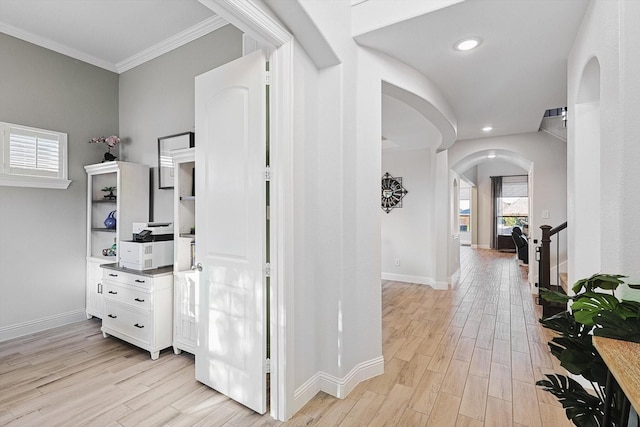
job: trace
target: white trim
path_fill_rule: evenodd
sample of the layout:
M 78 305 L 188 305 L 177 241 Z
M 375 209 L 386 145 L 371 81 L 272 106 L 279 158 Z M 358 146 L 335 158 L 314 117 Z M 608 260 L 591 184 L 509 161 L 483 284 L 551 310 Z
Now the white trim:
M 67 189 L 72 181 L 66 179 L 52 178 L 33 176 L 0 174 L 0 186 L 22 187 L 31 188 L 60 189 Z
M 474 249 L 478 249 L 478 245 L 476 244 L 471 244 L 471 248 Z
M 70 57 L 113 72 L 117 72 L 116 65 L 109 62 L 61 44 L 40 36 L 11 26 L 0 22 L 0 32 L 4 33 L 28 42 L 48 49 Z
M 292 35 L 283 27 L 259 7 L 254 0 L 198 0 L 205 6 L 224 17 L 226 20 L 258 41 L 263 43 L 269 46 L 277 48 L 285 44 L 292 39 Z
M 213 16 L 169 38 L 158 43 L 115 64 L 45 38 L 0 22 L 0 32 L 51 50 L 64 55 L 119 74 L 129 70 L 199 38 L 228 24 L 226 20 L 218 16 Z
M 85 320 L 87 319 L 85 310 L 84 308 L 64 313 L 61 313 L 45 317 L 11 325 L 0 328 L 0 342 L 27 335 L 56 327 L 65 325 Z
M 445 282 L 437 281 L 431 286 L 436 290 L 448 290 L 449 288 L 449 282 Z
M 270 93 L 270 111 L 272 190 L 270 217 L 271 221 L 271 308 L 270 316 L 271 324 L 270 381 L 271 395 L 270 414 L 274 419 L 285 421 L 298 410 L 293 410 L 294 364 L 293 325 L 288 323 L 289 318 L 293 318 L 293 255 L 294 248 L 293 237 L 294 233 L 292 185 L 293 165 L 293 36 L 258 5 L 261 0 L 198 0 L 204 5 L 264 46 L 272 48 L 269 58 L 271 78 Z
M 481 249 L 491 249 L 490 245 L 476 245 L 476 248 Z
M 219 16 L 215 15 L 183 31 L 117 63 L 115 66 L 117 73 L 123 73 L 142 64 L 158 57 L 199 38 L 228 24 L 226 20 Z
M 287 322 L 287 313 L 293 313 L 294 301 L 294 288 L 290 284 L 294 283 L 293 253 L 294 249 L 293 157 L 293 61 L 294 41 L 290 40 L 277 49 L 273 50 L 270 57 L 270 71 L 272 78 L 270 89 L 271 145 L 270 157 L 273 174 L 271 178 L 271 258 L 271 266 L 276 266 L 275 273 L 271 279 L 273 308 L 271 312 L 271 369 L 271 414 L 273 418 L 283 421 L 292 416 L 297 411 L 292 411 L 292 391 L 294 387 L 294 376 L 293 363 L 286 363 L 294 360 L 294 327 Z
M 447 290 L 449 283 L 447 282 L 438 282 L 433 279 L 434 278 L 422 276 L 405 275 L 401 274 L 387 273 L 383 272 L 381 275 L 382 280 L 388 280 L 407 283 L 411 283 L 427 285 L 437 290 Z
M 384 360 L 383 355 L 357 365 L 343 378 L 339 378 L 324 372 L 318 372 L 297 389 L 294 394 L 294 404 L 296 413 L 307 403 L 320 391 L 322 391 L 338 398 L 343 399 L 361 382 L 384 373 Z

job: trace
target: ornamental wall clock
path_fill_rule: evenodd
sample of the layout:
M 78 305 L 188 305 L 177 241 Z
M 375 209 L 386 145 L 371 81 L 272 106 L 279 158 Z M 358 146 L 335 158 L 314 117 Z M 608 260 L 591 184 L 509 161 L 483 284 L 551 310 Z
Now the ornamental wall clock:
M 388 172 L 382 177 L 381 184 L 381 207 L 387 214 L 394 208 L 402 208 L 402 199 L 408 192 L 402 185 L 402 177 L 393 177 Z

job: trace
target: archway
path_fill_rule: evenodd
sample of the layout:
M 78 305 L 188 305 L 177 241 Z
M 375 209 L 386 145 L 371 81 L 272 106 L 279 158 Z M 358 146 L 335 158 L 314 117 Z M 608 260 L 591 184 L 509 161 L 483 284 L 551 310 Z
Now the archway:
M 484 148 L 480 150 L 468 153 L 451 166 L 452 173 L 459 177 L 471 186 L 470 193 L 474 193 L 469 203 L 473 202 L 473 207 L 469 213 L 469 222 L 474 225 L 470 245 L 475 248 L 488 249 L 492 247 L 493 201 L 491 197 L 491 176 L 528 175 L 528 194 L 529 228 L 537 226 L 531 212 L 535 203 L 532 175 L 534 166 L 533 162 L 520 154 L 509 150 Z M 530 245 L 530 259 L 534 259 L 533 254 L 533 245 Z M 534 279 L 530 268 L 529 278 L 530 282 Z M 458 214 L 454 210 L 453 214 Z

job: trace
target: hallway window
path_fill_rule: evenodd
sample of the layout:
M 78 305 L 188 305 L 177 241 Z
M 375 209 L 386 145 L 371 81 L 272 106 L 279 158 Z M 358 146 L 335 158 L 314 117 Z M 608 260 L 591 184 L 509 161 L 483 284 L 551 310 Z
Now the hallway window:
M 492 188 L 494 203 L 494 249 L 502 249 L 509 248 L 504 246 L 512 243 L 511 238 L 511 234 L 513 227 L 517 226 L 523 229 L 528 225 L 529 202 L 528 197 L 528 175 L 519 175 L 515 176 L 511 176 L 491 177 L 492 181 Z
M 470 220 L 470 187 L 466 185 L 461 185 L 459 195 L 459 218 L 460 229 L 459 231 L 463 233 L 471 231 Z

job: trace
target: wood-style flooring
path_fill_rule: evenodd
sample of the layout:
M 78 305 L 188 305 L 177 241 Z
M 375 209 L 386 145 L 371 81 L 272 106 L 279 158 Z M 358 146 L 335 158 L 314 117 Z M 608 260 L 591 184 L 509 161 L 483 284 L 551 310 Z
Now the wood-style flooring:
M 186 353 L 176 355 L 165 349 L 157 361 L 152 361 L 148 353 L 115 338 L 104 339 L 99 331 L 100 321 L 91 320 L 0 343 L 0 425 L 17 426 L 304 426 L 521 426 L 571 426 L 555 398 L 534 385 L 546 372 L 560 371 L 546 344 L 550 334 L 537 324 L 540 313 L 514 255 L 463 247 L 461 251 L 461 273 L 449 291 L 436 291 L 427 286 L 393 282 L 383 282 L 383 346 L 385 373 L 360 384 L 343 400 L 320 393 L 285 424 L 275 421 L 267 415 L 260 416 L 194 380 L 194 358 Z

